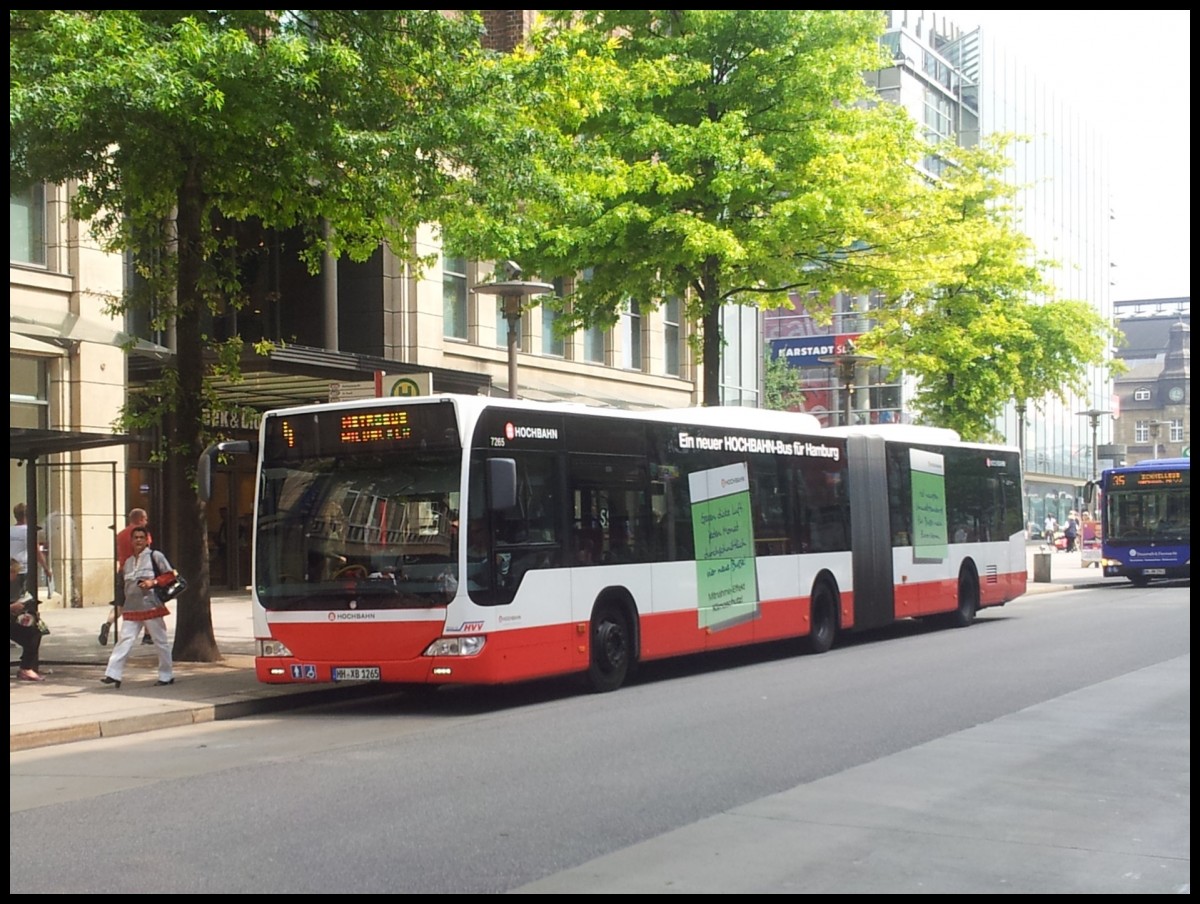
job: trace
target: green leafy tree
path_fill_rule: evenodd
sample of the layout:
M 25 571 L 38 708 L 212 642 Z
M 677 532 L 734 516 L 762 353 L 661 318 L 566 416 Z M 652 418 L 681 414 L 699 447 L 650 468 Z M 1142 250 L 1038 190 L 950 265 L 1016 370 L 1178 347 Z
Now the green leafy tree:
M 687 299 L 686 319 L 702 324 L 703 401 L 719 405 L 720 309 L 730 303 L 783 306 L 792 292 L 814 291 L 817 304 L 842 288 L 872 286 L 873 270 L 914 231 L 912 195 L 922 189 L 915 167 L 921 147 L 904 112 L 893 105 L 873 104 L 862 74 L 887 63 L 877 40 L 884 24 L 879 11 L 743 10 L 557 10 L 535 37 L 533 52 L 514 54 L 509 71 L 514 82 L 525 85 L 522 125 L 538 136 L 527 155 L 508 163 L 527 188 L 516 207 L 475 207 L 470 218 L 445 223 L 457 246 L 483 258 L 514 258 L 546 279 L 590 269 L 591 277 L 562 302 L 564 328 L 613 324 L 630 297 L 650 307 L 669 295 Z
M 173 322 L 177 339 L 175 364 L 149 392 L 130 402 L 130 423 L 161 422 L 169 522 L 158 529 L 192 586 L 179 602 L 175 657 L 198 662 L 220 659 L 211 624 L 203 506 L 193 490 L 195 464 L 207 441 L 202 409 L 215 401 L 206 388 L 205 350 L 216 343 L 203 329 L 206 313 L 244 302 L 243 267 L 256 230 L 302 230 L 305 258 L 314 271 L 324 251 L 362 261 L 386 241 L 404 258 L 417 224 L 438 219 L 446 205 L 463 196 L 460 184 L 491 166 L 487 155 L 511 153 L 511 145 L 488 130 L 506 120 L 479 44 L 480 24 L 475 16 L 445 17 L 436 10 L 41 10 L 10 12 L 10 183 L 76 181 L 71 215 L 91 223 L 104 248 L 132 253 L 147 295 L 130 294 L 114 304 L 117 311 L 153 300 L 158 323 Z M 226 348 L 215 367 L 234 368 L 236 352 Z
M 957 430 L 965 439 L 996 439 L 994 423 L 1010 401 L 1040 400 L 1049 395 L 1064 399 L 1069 391 L 1083 392 L 1087 385 L 1088 367 L 1105 364 L 1107 348 L 1117 339 L 1116 331 L 1085 301 L 1057 298 L 1045 275 L 1056 265 L 1037 256 L 1031 240 L 1013 226 L 1013 201 L 1019 188 L 1004 180 L 1012 137 L 996 136 L 976 149 L 943 146 L 938 153 L 948 162 L 936 189 L 925 196 L 925 219 L 938 227 L 913 238 L 914 269 L 879 274 L 889 293 L 884 303 L 871 313 L 876 325 L 856 341 L 856 351 L 876 355 L 883 366 L 916 377 L 917 389 L 909 403 L 922 421 Z
M 802 376 L 799 368 L 791 367 L 783 357 L 779 356 L 774 357 L 768 356 L 765 363 L 764 380 L 764 408 L 776 410 L 801 411 L 805 400 Z

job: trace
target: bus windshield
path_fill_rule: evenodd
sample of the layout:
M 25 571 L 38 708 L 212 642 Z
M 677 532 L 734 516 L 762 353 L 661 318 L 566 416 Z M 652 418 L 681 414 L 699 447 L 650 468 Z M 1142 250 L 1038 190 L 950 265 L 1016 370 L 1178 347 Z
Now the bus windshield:
M 1112 542 L 1134 542 L 1157 541 L 1177 543 L 1190 543 L 1190 486 L 1109 491 L 1106 501 L 1109 528 L 1108 539 Z
M 267 610 L 433 607 L 447 604 L 457 589 L 458 510 L 462 459 L 453 420 L 418 423 L 407 412 L 379 409 L 365 416 L 361 411 L 352 419 L 335 411 L 268 422 L 259 490 L 255 580 L 258 598 Z

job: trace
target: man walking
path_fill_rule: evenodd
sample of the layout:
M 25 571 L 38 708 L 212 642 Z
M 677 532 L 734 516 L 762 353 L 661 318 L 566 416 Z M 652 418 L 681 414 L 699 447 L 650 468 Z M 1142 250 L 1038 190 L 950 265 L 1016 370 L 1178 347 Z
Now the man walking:
M 170 613 L 166 606 L 159 600 L 155 591 L 157 575 L 172 571 L 170 564 L 162 553 L 149 547 L 146 527 L 134 527 L 130 535 L 134 551 L 124 565 L 125 591 L 124 610 L 120 633 L 107 665 L 102 683 L 120 688 L 126 661 L 143 624 L 151 637 L 158 655 L 158 686 L 174 684 L 172 657 L 165 620 Z
M 153 541 L 147 527 L 148 515 L 144 509 L 134 508 L 128 514 L 126 527 L 116 535 L 116 570 L 114 590 L 115 598 L 106 620 L 101 626 L 98 639 L 101 646 L 107 645 L 110 631 L 116 620 L 120 616 L 124 600 L 125 585 L 124 580 L 124 566 L 129 557 L 133 554 L 132 531 L 136 528 L 147 528 L 147 545 L 152 545 Z M 153 643 L 148 630 L 143 636 L 142 643 L 147 645 Z

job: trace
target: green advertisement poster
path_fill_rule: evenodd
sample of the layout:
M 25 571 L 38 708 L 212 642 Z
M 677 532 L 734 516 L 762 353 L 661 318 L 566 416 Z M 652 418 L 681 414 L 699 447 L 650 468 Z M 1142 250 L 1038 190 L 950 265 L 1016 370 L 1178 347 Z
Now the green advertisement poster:
M 910 452 L 914 561 L 943 561 L 948 555 L 944 460 L 942 455 L 913 448 Z
M 748 472 L 745 462 L 690 474 L 689 485 L 696 557 L 700 628 L 722 629 L 758 616 L 758 604 Z

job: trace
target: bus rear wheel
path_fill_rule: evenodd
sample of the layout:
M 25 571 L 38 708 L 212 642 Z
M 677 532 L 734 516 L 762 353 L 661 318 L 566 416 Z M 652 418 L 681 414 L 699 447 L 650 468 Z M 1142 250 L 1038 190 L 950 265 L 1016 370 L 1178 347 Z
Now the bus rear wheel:
M 599 606 L 593 615 L 590 630 L 590 663 L 587 675 L 588 684 L 596 692 L 609 692 L 617 689 L 623 684 L 629 674 L 632 656 L 632 639 L 628 619 L 619 607 L 610 603 Z
M 811 654 L 819 654 L 828 651 L 832 646 L 836 635 L 837 623 L 837 608 L 835 594 L 828 584 L 823 581 L 814 588 L 810 606 L 810 632 L 804 640 L 804 649 Z
M 964 567 L 960 573 L 958 584 L 958 604 L 956 609 L 950 613 L 947 619 L 949 626 L 958 628 L 967 627 L 973 622 L 979 606 L 979 587 L 978 580 L 972 568 Z

